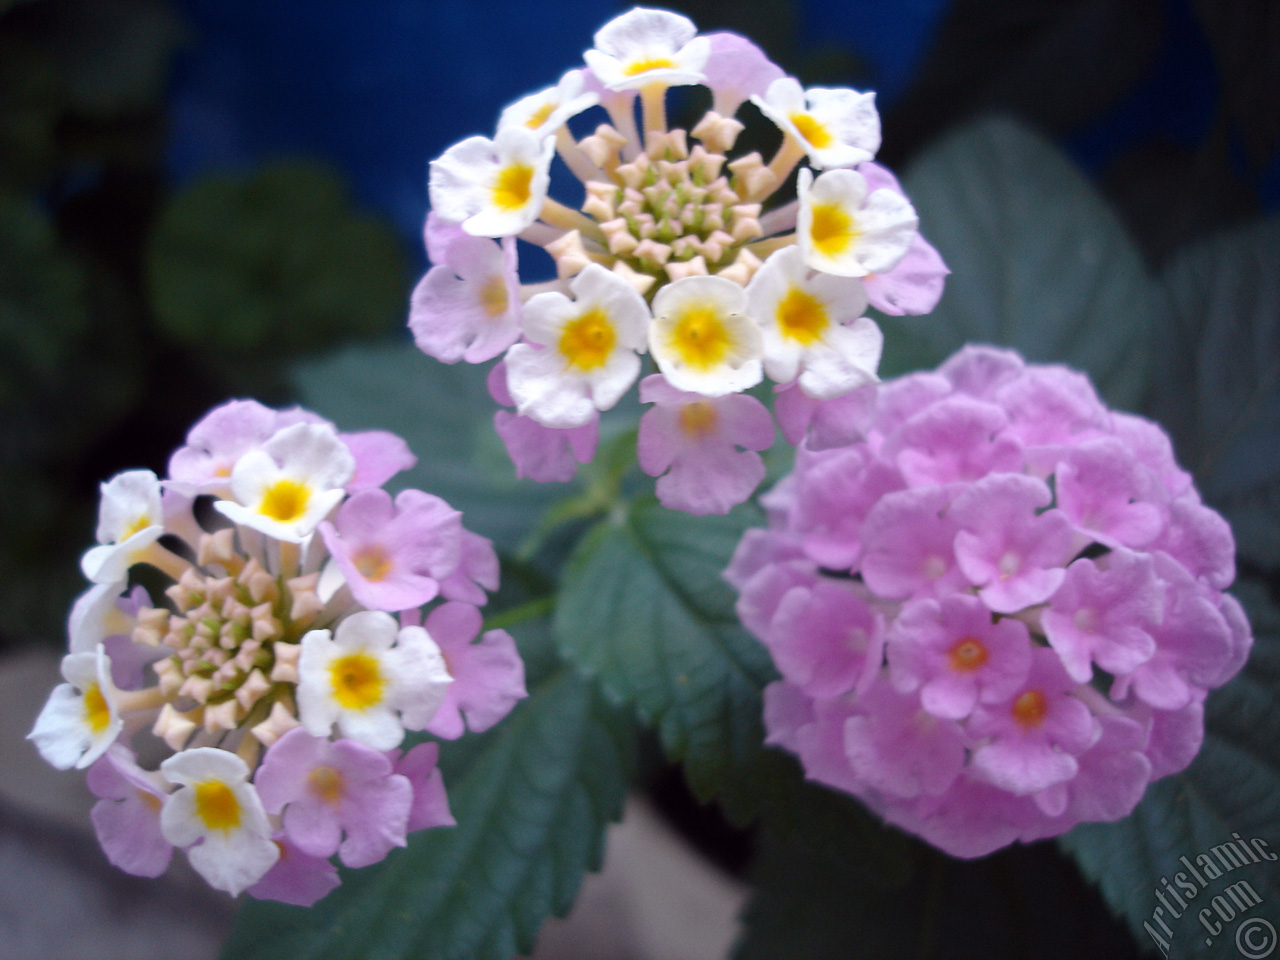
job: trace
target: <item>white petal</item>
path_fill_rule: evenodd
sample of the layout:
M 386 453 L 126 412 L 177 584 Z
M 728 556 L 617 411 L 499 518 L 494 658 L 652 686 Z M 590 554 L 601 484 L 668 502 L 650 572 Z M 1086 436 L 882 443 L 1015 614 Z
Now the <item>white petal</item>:
M 414 730 L 422 730 L 433 716 L 446 695 L 449 684 L 453 682 L 439 648 L 422 627 L 407 627 L 400 632 L 396 648 L 392 653 L 389 664 L 394 678 L 393 705 L 400 710 L 405 727 Z
M 531 343 L 553 348 L 557 345 L 564 326 L 582 312 L 576 304 L 565 294 L 553 291 L 536 294 L 524 304 L 522 323 L 525 339 Z
M 313 736 L 326 737 L 330 732 L 341 711 L 332 694 L 329 666 L 337 651 L 329 630 L 312 630 L 302 637 L 298 666 L 297 700 L 299 719 L 303 727 Z
M 849 326 L 838 326 L 822 343 L 804 353 L 804 370 L 800 376 L 799 385 L 806 395 L 818 400 L 831 400 L 878 379 L 876 373 L 883 346 L 883 336 L 878 326 L 870 318 L 862 317 Z
M 355 460 L 332 426 L 327 424 L 298 423 L 279 431 L 264 445 L 264 449 L 280 466 L 282 472 L 291 478 L 302 481 L 317 489 L 330 489 L 344 487 L 354 476 Z
M 899 193 L 886 189 L 875 190 L 867 199 L 865 206 L 859 215 L 859 225 L 863 232 L 860 239 L 858 256 L 868 273 L 885 273 L 898 264 L 905 255 L 918 229 L 918 217 L 909 201 Z
M 167 780 L 176 784 L 185 785 L 208 780 L 219 780 L 230 784 L 246 781 L 250 771 L 245 761 L 235 754 L 218 748 L 202 747 L 185 750 L 170 757 L 160 764 L 160 770 Z
M 432 211 L 440 218 L 451 223 L 460 223 L 477 212 L 480 192 L 488 182 L 492 173 L 493 159 L 493 143 L 487 138 L 475 135 L 452 146 L 439 158 L 429 164 L 429 198 Z
M 132 470 L 120 473 L 102 485 L 97 538 L 100 544 L 117 543 L 142 528 L 163 523 L 159 480 L 151 470 Z
M 589 381 L 567 370 L 565 362 L 557 350 L 551 347 L 540 348 L 529 344 L 518 343 L 509 348 L 505 356 L 508 389 L 520 415 L 531 417 L 542 425 L 555 429 L 567 429 L 585 425 L 595 416 L 596 408 L 589 394 Z
M 280 849 L 269 837 L 243 831 L 230 834 L 225 838 L 213 833 L 200 844 L 189 849 L 187 854 L 192 867 L 215 889 L 222 890 L 235 896 L 257 883 L 279 859 Z
M 317 596 L 321 603 L 328 603 L 342 586 L 346 585 L 346 578 L 338 564 L 331 558 L 323 568 L 316 587 Z
M 118 609 L 117 601 L 129 587 L 124 579 L 105 583 L 97 583 L 77 599 L 68 618 L 69 652 L 74 653 L 92 652 L 105 637 L 118 633 L 132 621 Z
M 366 610 L 355 613 L 347 617 L 338 625 L 333 641 L 340 650 L 368 649 L 378 651 L 389 650 L 395 642 L 399 627 L 395 617 L 385 611 L 370 611 Z
M 360 711 L 344 711 L 338 719 L 338 727 L 342 735 L 377 750 L 390 750 L 396 748 L 403 740 L 404 726 L 389 706 L 384 705 Z

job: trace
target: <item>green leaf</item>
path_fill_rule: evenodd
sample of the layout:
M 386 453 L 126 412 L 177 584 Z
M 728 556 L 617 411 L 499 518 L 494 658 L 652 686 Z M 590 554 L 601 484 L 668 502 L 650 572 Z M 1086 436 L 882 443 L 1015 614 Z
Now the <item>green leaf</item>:
M 799 764 L 790 755 L 764 746 L 762 689 L 777 676 L 765 647 L 744 631 L 734 611 L 735 594 L 721 576 L 745 528 L 760 521 L 756 510 L 743 506 L 723 517 L 696 518 L 664 509 L 651 499 L 642 499 L 625 514 L 602 522 L 585 537 L 566 567 L 554 626 L 562 650 L 579 668 L 597 677 L 609 696 L 635 708 L 642 720 L 656 727 L 668 756 L 682 763 L 692 791 L 702 800 L 718 799 L 729 818 L 742 824 L 759 817 L 779 835 L 810 850 L 836 851 L 877 875 L 899 876 L 903 868 L 901 835 L 886 829 L 851 798 L 805 782 Z
M 720 576 L 744 530 L 759 518 L 755 510 L 740 506 L 727 516 L 696 518 L 668 510 L 648 498 L 636 502 L 624 516 L 600 522 L 583 540 L 564 570 L 562 590 L 554 626 L 564 654 L 583 670 L 598 677 L 607 693 L 622 703 L 634 704 L 643 720 L 655 726 L 669 755 L 685 764 L 685 773 L 695 794 L 704 800 L 725 790 L 729 812 L 737 813 L 740 773 L 759 759 L 763 737 L 760 690 L 775 674 L 766 650 L 741 627 L 734 611 L 734 592 Z
M 292 377 L 302 403 L 349 431 L 372 429 L 391 430 L 404 438 L 419 459 L 417 467 L 393 482 L 405 486 L 415 486 L 442 497 L 463 513 L 467 528 L 493 539 L 500 549 L 513 550 L 536 525 L 539 515 L 566 493 L 566 485 L 519 480 L 491 424 L 496 407 L 486 391 L 484 369 L 466 364 L 442 365 L 410 345 L 352 347 L 323 359 L 297 364 Z
M 922 219 L 922 232 L 940 251 L 952 271 L 939 307 L 925 318 L 887 318 L 889 372 L 901 372 L 894 351 L 894 337 L 909 336 L 919 344 L 912 360 L 938 363 L 968 341 L 1014 346 L 1030 361 L 1064 363 L 1087 372 L 1110 403 L 1131 409 L 1144 394 L 1150 321 L 1158 292 L 1121 224 L 1083 175 L 1047 141 L 1012 121 L 995 118 L 966 127 L 924 153 L 906 175 L 905 186 Z
M 283 162 L 264 167 L 248 179 L 219 176 L 204 179 L 174 199 L 163 212 L 150 246 L 147 268 L 159 328 L 170 338 L 200 347 L 216 346 L 233 354 L 238 362 L 277 363 L 282 355 L 327 345 L 341 338 L 386 333 L 402 322 L 407 308 L 405 270 L 397 238 L 387 225 L 352 208 L 337 175 L 311 162 Z
M 1186 771 L 1154 783 L 1133 813 L 1119 823 L 1079 825 L 1060 841 L 1143 943 L 1154 943 L 1143 923 L 1164 935 L 1152 916 L 1158 907 L 1173 931 L 1171 957 L 1238 958 L 1232 924 L 1215 940 L 1199 923 L 1198 912 L 1237 881 L 1246 880 L 1268 905 L 1280 902 L 1280 869 L 1266 861 L 1231 870 L 1219 879 L 1206 878 L 1203 886 L 1179 859 L 1183 857 L 1195 864 L 1202 853 L 1217 863 L 1213 848 L 1232 841 L 1235 832 L 1245 839 L 1262 838 L 1274 849 L 1280 847 L 1280 612 L 1271 606 L 1260 586 L 1245 583 L 1238 588 L 1253 621 L 1256 643 L 1243 673 L 1207 699 L 1206 734 L 1203 749 Z M 1156 900 L 1155 891 L 1163 892 L 1162 876 L 1175 885 L 1180 872 L 1194 890 L 1189 908 L 1177 920 Z M 1178 910 L 1177 901 L 1165 893 L 1165 897 Z
M 605 824 L 619 817 L 633 761 L 635 731 L 568 667 L 560 666 L 530 681 L 530 697 L 491 732 L 443 745 L 441 762 L 457 827 L 423 831 L 379 866 L 344 873 L 344 885 L 310 911 L 271 903 L 247 902 L 223 956 L 236 960 L 434 960 L 508 960 L 517 951 L 528 953 L 545 916 L 565 913 L 573 902 L 584 871 L 600 866 Z
M 1241 553 L 1270 565 L 1280 565 L 1280 376 L 1280 236 L 1280 220 L 1275 218 L 1227 233 L 1186 250 L 1171 261 L 1163 274 L 1170 310 L 1167 335 L 1158 339 L 1151 413 L 1172 432 L 1179 460 L 1194 472 L 1202 495 L 1232 523 Z

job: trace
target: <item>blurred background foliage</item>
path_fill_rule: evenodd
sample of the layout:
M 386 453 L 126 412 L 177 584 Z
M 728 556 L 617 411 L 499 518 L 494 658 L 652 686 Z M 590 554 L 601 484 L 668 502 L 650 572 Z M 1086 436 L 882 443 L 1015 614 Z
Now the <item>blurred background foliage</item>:
M 164 457 L 204 409 L 235 395 L 273 403 L 303 400 L 347 428 L 400 430 L 423 460 L 410 480 L 449 498 L 504 551 L 510 573 L 536 594 L 555 582 L 582 524 L 545 543 L 531 565 L 521 547 L 563 489 L 515 482 L 491 429 L 482 371 L 440 366 L 415 353 L 402 330 L 408 291 L 425 262 L 420 240 L 427 161 L 464 136 L 489 132 L 502 106 L 575 66 L 594 29 L 625 6 L 600 0 L 494 0 L 449 4 L 412 0 L 270 0 L 0 0 L 0 514 L 0 644 L 62 643 L 64 612 L 82 585 L 76 561 L 92 536 L 98 482 L 129 465 L 164 469 Z M 1015 345 L 1033 360 L 1069 362 L 1090 371 L 1109 401 L 1162 421 L 1209 501 L 1237 525 L 1245 593 L 1256 620 L 1269 623 L 1280 561 L 1280 5 L 1252 0 L 687 0 L 673 4 L 706 30 L 739 30 L 805 83 L 876 88 L 884 124 L 883 162 L 904 173 L 924 229 L 956 271 L 934 317 L 885 321 L 886 375 L 932 364 L 970 338 Z M 945 862 L 913 846 L 902 884 L 847 919 L 856 929 L 814 931 L 814 958 L 821 942 L 902 945 L 898 916 L 945 889 L 999 889 L 1003 924 L 943 898 L 918 933 L 922 957 L 953 933 L 994 957 L 1089 945 L 1043 933 L 1045 917 L 1097 932 L 1092 953 L 1116 957 L 1134 949 L 1093 893 L 1047 844 L 970 865 Z M 757 837 L 702 819 L 694 832 L 722 862 L 742 866 L 741 846 L 761 839 L 756 880 L 776 895 L 753 906 L 746 956 L 765 956 L 796 929 L 869 882 L 775 824 Z M 1166 830 L 1168 850 L 1199 849 L 1207 824 L 1280 826 L 1280 812 L 1208 805 Z M 1071 851 L 1131 921 L 1151 905 L 1126 897 L 1105 863 L 1118 835 L 1073 835 Z M 721 766 L 757 763 L 757 755 L 701 762 L 680 731 L 663 730 L 702 797 L 724 794 Z M 724 729 L 755 729 L 762 676 L 743 678 Z M 607 462 L 572 490 L 617 487 Z M 655 795 L 679 808 L 683 790 L 656 774 Z M 1251 709 L 1275 699 L 1268 681 L 1249 689 Z M 560 654 L 574 659 L 573 623 L 561 622 Z M 660 530 L 642 504 L 633 519 L 640 533 Z M 972 941 L 974 926 L 1003 931 L 998 942 Z M 1157 855 L 1136 874 L 1159 876 Z

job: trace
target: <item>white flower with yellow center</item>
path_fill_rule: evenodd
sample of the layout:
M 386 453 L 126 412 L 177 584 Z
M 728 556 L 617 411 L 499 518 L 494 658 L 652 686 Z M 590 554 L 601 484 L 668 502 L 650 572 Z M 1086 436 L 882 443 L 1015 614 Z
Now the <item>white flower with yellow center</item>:
M 710 40 L 697 36 L 697 27 L 687 18 L 667 11 L 635 7 L 606 24 L 594 36 L 595 48 L 584 52 L 584 58 L 596 77 L 608 90 L 635 90 L 656 83 L 670 86 L 702 83 L 705 79 L 704 68 L 710 52 Z
M 300 723 L 312 736 L 327 737 L 335 723 L 342 735 L 379 751 L 398 747 L 406 730 L 422 730 L 435 714 L 452 681 L 439 648 L 422 626 L 400 628 L 394 617 L 382 611 L 360 611 L 343 620 L 332 635 L 329 630 L 313 630 L 302 637 L 297 695 Z
M 524 306 L 523 323 L 526 342 L 513 345 L 506 354 L 507 386 L 519 412 L 548 428 L 563 429 L 579 427 L 591 421 L 597 410 L 609 410 L 635 381 L 641 368 L 638 353 L 644 352 L 650 314 L 643 299 L 628 281 L 597 264 L 589 264 L 569 284 L 575 300 L 554 291 L 533 296 Z
M 655 296 L 653 306 L 655 320 L 650 329 L 650 349 L 659 369 L 674 388 L 710 396 L 720 396 L 744 390 L 761 381 L 763 345 L 760 327 L 748 317 L 746 293 L 741 286 L 725 278 L 713 276 L 692 276 L 666 285 Z
M 100 644 L 93 652 L 69 654 L 62 659 L 61 671 L 66 682 L 55 687 L 29 735 L 44 759 L 57 769 L 85 768 L 100 757 L 117 738 L 123 725 L 118 706 L 118 692 L 111 678 L 110 661 Z
M 247 782 L 251 770 L 239 756 L 221 749 L 206 747 L 185 750 L 163 761 L 159 770 L 179 788 L 167 799 L 159 817 L 162 834 L 169 843 L 186 850 L 192 866 L 212 887 L 236 895 L 257 882 L 277 861 L 281 852 L 271 838 L 271 826 L 255 789 Z
M 163 532 L 163 519 L 159 479 L 151 470 L 130 470 L 117 475 L 102 485 L 96 537 L 100 545 L 86 552 L 81 559 L 82 570 L 88 579 L 98 583 L 108 583 L 124 579 L 130 566 L 137 561 L 138 554 L 157 540 Z
M 461 224 L 463 230 L 471 235 L 495 238 L 515 235 L 535 221 L 542 210 L 549 184 L 549 169 L 555 148 L 554 138 L 539 135 L 523 126 L 515 125 L 500 129 L 493 140 L 478 136 L 468 138 L 449 148 L 441 157 L 430 164 L 429 189 L 431 207 L 437 216 L 448 222 Z
M 868 195 L 865 178 L 855 170 L 828 170 L 815 179 L 809 169 L 801 168 L 797 180 L 799 202 L 796 235 L 806 263 L 815 270 L 847 277 L 859 277 L 886 272 L 896 266 L 906 253 L 918 229 L 918 218 L 912 205 L 900 193 L 881 188 Z
M 235 500 L 216 501 L 215 508 L 234 522 L 260 531 L 276 539 L 296 543 L 306 541 L 315 528 L 345 496 L 344 486 L 354 476 L 355 460 L 329 424 L 298 423 L 279 431 L 262 448 L 245 453 L 236 463 L 231 475 L 231 490 Z
M 785 77 L 772 81 L 763 97 L 754 94 L 751 99 L 761 111 L 803 147 L 813 165 L 820 169 L 850 167 L 874 158 L 881 142 L 881 128 L 874 93 L 862 93 L 846 88 L 812 88 L 806 91 L 795 78 Z
M 764 346 L 764 368 L 769 377 L 780 383 L 789 383 L 798 376 L 800 389 L 812 399 L 829 400 L 876 380 L 884 338 L 876 322 L 862 315 L 868 303 L 861 281 L 812 271 L 805 264 L 802 252 L 794 246 L 775 252 L 758 271 L 746 288 L 749 315 L 762 327 Z
M 498 130 L 513 126 L 525 128 L 538 137 L 544 137 L 553 133 L 569 119 L 599 102 L 599 95 L 593 92 L 584 92 L 583 70 L 575 69 L 565 73 L 556 86 L 522 98 L 503 110 L 498 123 Z

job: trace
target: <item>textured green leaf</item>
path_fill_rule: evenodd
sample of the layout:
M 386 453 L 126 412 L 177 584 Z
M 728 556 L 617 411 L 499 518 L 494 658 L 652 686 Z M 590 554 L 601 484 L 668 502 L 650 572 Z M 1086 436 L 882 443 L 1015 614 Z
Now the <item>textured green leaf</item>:
M 910 360 L 937 363 L 967 342 L 983 342 L 1015 347 L 1030 361 L 1064 363 L 1087 372 L 1111 403 L 1132 409 L 1144 393 L 1150 321 L 1158 292 L 1119 221 L 1080 172 L 1048 142 L 1011 120 L 995 119 L 968 126 L 926 151 L 908 172 L 904 183 L 922 221 L 922 232 L 941 252 L 952 271 L 939 307 L 927 318 L 888 318 L 890 345 L 885 349 L 889 373 L 901 372 L 892 338 L 906 336 L 918 342 Z
M 175 198 L 162 214 L 149 250 L 148 273 L 156 316 L 162 331 L 173 339 L 195 345 L 218 347 L 243 358 L 276 363 L 282 354 L 321 346 L 343 337 L 385 333 L 402 321 L 407 308 L 406 278 L 398 241 L 388 226 L 353 209 L 337 176 L 309 161 L 269 165 L 247 179 L 218 176 L 203 180 Z
M 758 515 L 745 506 L 724 517 L 691 518 L 644 499 L 635 503 L 624 517 L 603 521 L 585 537 L 566 567 L 555 622 L 556 635 L 565 654 L 584 670 L 599 677 L 606 691 L 619 701 L 634 704 L 643 720 L 655 726 L 669 755 L 685 764 L 687 778 L 696 795 L 703 799 L 735 786 L 734 779 L 759 759 L 763 737 L 760 690 L 775 675 L 765 649 L 742 629 L 734 612 L 734 592 L 720 576 L 744 530 Z
M 857 860 L 871 873 L 897 876 L 902 869 L 901 836 L 884 828 L 850 798 L 805 782 L 795 758 L 763 745 L 762 689 L 777 676 L 765 648 L 743 630 L 734 611 L 735 595 L 721 576 L 744 529 L 759 520 L 755 510 L 744 506 L 723 517 L 696 518 L 667 510 L 649 498 L 636 502 L 625 515 L 602 522 L 584 538 L 565 569 L 555 623 L 557 638 L 566 657 L 597 678 L 611 697 L 634 707 L 643 720 L 656 727 L 668 756 L 682 763 L 690 787 L 701 800 L 717 799 L 730 819 L 740 823 L 759 818 L 790 842 Z
M 512 549 L 533 529 L 540 514 L 566 492 L 566 485 L 519 480 L 491 424 L 495 407 L 485 387 L 485 370 L 473 365 L 442 365 L 408 344 L 349 348 L 326 358 L 296 365 L 293 378 L 302 403 L 336 422 L 344 430 L 385 429 L 403 436 L 419 459 L 417 467 L 394 482 L 431 491 L 462 511 L 467 528 L 493 539 L 500 548 Z
M 1241 552 L 1271 565 L 1280 565 L 1280 272 L 1280 218 L 1241 228 L 1195 246 L 1174 257 L 1163 274 L 1170 310 L 1166 335 L 1158 339 L 1151 413 L 1171 430 L 1180 461 L 1195 473 L 1201 494 L 1232 522 Z
M 1154 893 L 1163 891 L 1162 876 L 1174 883 L 1179 872 L 1198 890 L 1180 919 L 1162 913 L 1174 932 L 1169 957 L 1238 958 L 1232 924 L 1216 940 L 1201 926 L 1197 913 L 1236 881 L 1246 880 L 1268 905 L 1260 909 L 1272 912 L 1280 901 L 1280 865 L 1264 861 L 1233 870 L 1201 887 L 1178 858 L 1184 857 L 1193 862 L 1213 848 L 1231 841 L 1235 832 L 1245 839 L 1262 838 L 1274 849 L 1280 848 L 1280 614 L 1270 605 L 1261 589 L 1247 584 L 1239 591 L 1252 617 L 1257 642 L 1243 673 L 1207 700 L 1205 744 L 1187 771 L 1154 783 L 1133 813 L 1119 823 L 1081 825 L 1060 841 L 1143 943 L 1154 943 L 1142 925 L 1146 922 L 1163 935 L 1152 914 L 1161 906 Z M 1175 909 L 1178 902 L 1165 893 Z
M 393 851 L 382 865 L 344 873 L 344 885 L 310 911 L 268 903 L 248 903 L 223 954 L 230 960 L 435 960 L 508 960 L 516 951 L 529 952 L 544 917 L 568 912 L 585 871 L 600 865 L 605 824 L 619 817 L 634 754 L 634 730 L 568 667 L 560 666 L 530 682 L 530 698 L 476 743 L 443 744 L 441 762 L 457 827 L 426 831 L 412 837 L 407 850 Z M 460 746 L 465 765 L 453 762 Z

